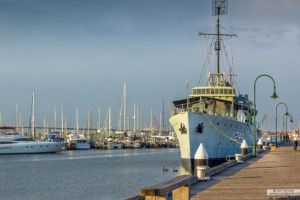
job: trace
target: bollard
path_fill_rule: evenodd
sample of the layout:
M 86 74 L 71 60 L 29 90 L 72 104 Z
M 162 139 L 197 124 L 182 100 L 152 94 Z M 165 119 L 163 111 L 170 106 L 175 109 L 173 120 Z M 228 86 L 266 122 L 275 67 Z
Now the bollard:
M 241 160 L 241 159 L 243 155 L 244 154 L 235 154 L 235 158 L 238 164 L 239 162 L 240 164 L 245 162 Z
M 263 149 L 263 143 L 261 139 L 259 139 L 257 145 L 257 149 Z
M 196 167 L 198 180 L 203 180 L 201 181 L 206 180 L 210 180 L 210 177 L 204 176 L 206 175 L 205 172 L 208 168 L 209 170 L 209 166 L 198 166 Z
M 242 143 L 240 149 L 241 147 L 241 152 L 243 155 L 247 155 L 248 153 L 248 145 L 245 139 L 244 139 Z
M 203 144 L 201 143 L 198 148 L 196 152 L 194 157 L 196 169 L 197 171 L 197 176 L 199 180 L 210 180 L 210 177 L 206 177 L 205 174 L 205 172 L 208 168 L 209 170 L 208 162 L 208 158 L 209 158 L 207 153 Z
M 264 151 L 265 150 L 269 150 L 269 147 L 267 146 L 263 146 Z

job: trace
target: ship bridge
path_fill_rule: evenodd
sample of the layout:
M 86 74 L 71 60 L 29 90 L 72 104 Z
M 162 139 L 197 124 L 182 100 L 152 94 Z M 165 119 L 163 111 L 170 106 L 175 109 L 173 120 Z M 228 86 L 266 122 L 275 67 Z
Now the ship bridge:
M 194 87 L 192 90 L 192 94 L 189 95 L 190 98 L 200 97 L 205 98 L 205 97 L 213 99 L 216 99 L 229 102 L 233 102 L 234 101 L 235 93 L 236 92 L 235 89 L 229 86 L 207 86 L 203 87 Z

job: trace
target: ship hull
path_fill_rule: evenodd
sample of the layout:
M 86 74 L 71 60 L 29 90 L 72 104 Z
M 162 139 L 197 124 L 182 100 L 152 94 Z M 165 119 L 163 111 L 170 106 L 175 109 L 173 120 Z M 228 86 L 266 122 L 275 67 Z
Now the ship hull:
M 196 165 L 200 165 L 202 161 L 194 158 L 194 156 L 200 144 L 202 142 L 209 156 L 208 165 L 214 166 L 225 161 L 227 156 L 237 154 L 235 153 L 240 153 L 240 143 L 245 139 L 248 145 L 253 145 L 253 132 L 252 126 L 244 122 L 239 121 L 231 117 L 210 115 L 197 112 L 182 112 L 171 117 L 169 121 L 177 135 L 179 141 L 181 158 L 182 158 L 182 163 L 184 167 L 193 171 Z M 253 152 L 250 147 L 247 152 Z

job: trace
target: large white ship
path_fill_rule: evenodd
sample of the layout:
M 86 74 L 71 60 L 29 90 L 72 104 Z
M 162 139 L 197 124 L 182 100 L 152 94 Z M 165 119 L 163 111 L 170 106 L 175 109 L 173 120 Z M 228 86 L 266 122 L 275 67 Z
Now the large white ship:
M 240 152 L 240 148 L 241 142 L 245 139 L 249 146 L 253 144 L 253 107 L 252 102 L 248 100 L 248 95 L 236 94 L 236 90 L 232 80 L 233 75 L 231 69 L 229 74 L 220 73 L 220 54 L 224 44 L 222 38 L 235 37 L 235 34 L 224 34 L 220 33 L 219 15 L 227 14 L 227 0 L 213 0 L 213 15 L 217 16 L 217 23 L 215 33 L 198 33 L 200 35 L 211 39 L 211 45 L 214 45 L 214 49 L 216 53 L 216 73 L 208 73 L 208 78 L 207 85 L 194 87 L 191 94 L 185 99 L 173 101 L 172 115 L 169 121 L 177 135 L 179 142 L 182 161 L 183 166 L 189 169 L 193 170 L 195 165 L 200 161 L 194 159 L 194 156 L 200 144 L 203 143 L 207 151 L 209 158 L 209 165 L 212 166 L 224 161 L 226 156 L 235 154 Z

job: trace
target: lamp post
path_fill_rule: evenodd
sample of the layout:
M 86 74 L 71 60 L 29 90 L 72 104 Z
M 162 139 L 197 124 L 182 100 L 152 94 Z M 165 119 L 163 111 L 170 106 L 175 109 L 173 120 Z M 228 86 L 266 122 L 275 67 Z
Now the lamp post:
M 286 104 L 282 102 L 281 102 L 277 104 L 276 109 L 276 134 L 275 143 L 277 148 L 277 120 L 278 106 L 281 105 L 285 105 L 286 109 L 286 111 L 285 115 L 288 115 L 288 108 Z M 282 134 L 280 134 L 280 140 L 282 143 Z
M 285 120 L 286 114 L 284 114 L 283 117 L 283 131 L 282 129 L 283 133 L 287 134 L 286 133 L 285 129 L 286 131 L 285 126 Z
M 269 77 L 273 82 L 273 93 L 271 97 L 271 98 L 275 99 L 279 97 L 276 94 L 276 87 L 274 79 L 269 75 L 267 74 L 263 74 L 259 76 L 255 79 L 254 84 L 254 115 L 253 132 L 253 156 L 256 157 L 256 83 L 258 79 L 264 76 Z

